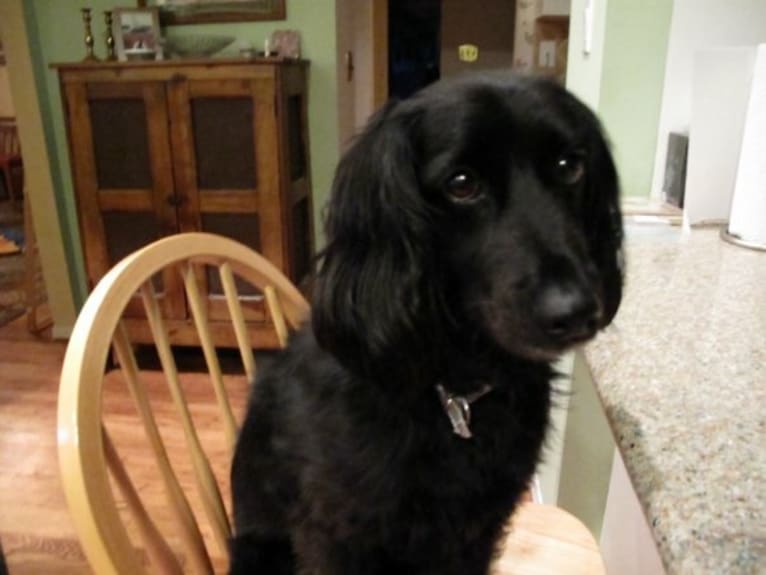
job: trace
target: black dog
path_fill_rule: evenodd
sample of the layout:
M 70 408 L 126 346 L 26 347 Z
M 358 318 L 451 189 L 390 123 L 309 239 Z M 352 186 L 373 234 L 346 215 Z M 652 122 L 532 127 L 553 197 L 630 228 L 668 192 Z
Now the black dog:
M 327 238 L 312 304 L 312 323 L 295 336 L 270 370 L 258 377 L 231 471 L 237 537 L 232 542 L 232 573 L 347 575 L 403 574 L 486 575 L 504 527 L 537 465 L 548 421 L 553 371 L 549 363 L 568 348 L 589 338 L 612 320 L 621 299 L 621 228 L 616 171 L 598 122 L 582 104 L 556 84 L 534 79 L 486 76 L 439 83 L 379 113 L 342 160 L 336 174 L 327 224 Z

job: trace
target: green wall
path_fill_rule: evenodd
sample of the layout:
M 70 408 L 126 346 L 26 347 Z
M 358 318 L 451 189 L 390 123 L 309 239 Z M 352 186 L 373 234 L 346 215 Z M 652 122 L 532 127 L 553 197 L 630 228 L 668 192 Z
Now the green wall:
M 275 29 L 297 29 L 301 33 L 303 57 L 311 61 L 309 75 L 309 131 L 316 228 L 318 236 L 321 229 L 319 215 L 327 197 L 338 155 L 335 0 L 288 0 L 286 21 L 186 26 L 171 27 L 168 34 L 198 33 L 203 34 L 225 34 L 237 37 L 230 50 L 235 50 L 238 42 L 247 40 L 257 47 L 262 47 L 264 39 Z M 81 4 L 58 0 L 24 0 L 25 13 L 39 91 L 43 118 L 57 197 L 57 206 L 62 220 L 63 236 L 72 282 L 76 286 L 75 301 L 81 306 L 85 296 L 85 279 L 60 93 L 56 74 L 48 67 L 50 63 L 80 60 L 84 54 L 82 21 L 79 9 Z M 123 0 L 89 0 L 81 5 L 92 7 L 97 54 L 103 56 L 103 10 L 136 3 Z
M 566 82 L 566 87 L 595 111 L 599 108 L 604 45 L 605 28 L 607 7 L 612 0 L 594 0 L 597 8 L 594 13 L 591 51 L 587 54 L 583 53 L 584 43 L 584 20 L 583 13 L 588 0 L 572 0 L 571 9 Z
M 588 55 L 583 54 L 583 11 L 587 0 L 572 0 L 572 12 L 567 77 L 567 87 L 580 97 L 597 112 L 609 136 L 621 179 L 623 196 L 650 198 L 657 136 L 663 89 L 667 48 L 672 11 L 673 0 L 594 0 L 595 7 L 592 50 Z
M 665 71 L 665 67 L 673 0 L 609 0 L 606 21 L 599 109 L 600 115 L 612 140 L 615 157 L 621 178 L 624 195 L 649 198 L 651 190 Z

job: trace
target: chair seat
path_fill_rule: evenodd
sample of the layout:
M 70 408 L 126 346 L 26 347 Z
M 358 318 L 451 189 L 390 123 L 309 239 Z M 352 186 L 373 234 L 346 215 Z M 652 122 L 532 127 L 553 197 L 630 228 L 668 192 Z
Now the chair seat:
M 560 508 L 536 503 L 525 503 L 520 506 L 513 517 L 510 526 L 511 530 L 503 546 L 502 551 L 495 564 L 494 575 L 605 575 L 606 573 L 597 542 L 586 526 L 577 518 Z

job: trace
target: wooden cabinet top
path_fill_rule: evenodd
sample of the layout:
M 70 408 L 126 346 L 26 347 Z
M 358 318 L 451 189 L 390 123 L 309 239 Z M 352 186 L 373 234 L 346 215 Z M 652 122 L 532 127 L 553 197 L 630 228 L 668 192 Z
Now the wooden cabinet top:
M 52 63 L 49 67 L 56 70 L 63 76 L 74 80 L 85 75 L 91 78 L 102 75 L 113 78 L 169 79 L 179 74 L 192 78 L 197 76 L 211 78 L 218 76 L 236 75 L 240 77 L 256 76 L 274 76 L 281 68 L 303 68 L 308 66 L 308 60 L 276 58 L 202 58 L 198 59 L 176 59 L 153 61 L 136 61 L 122 62 L 118 61 L 76 62 Z
M 87 61 L 51 63 L 50 67 L 56 69 L 124 69 L 166 67 L 176 67 L 199 66 L 207 67 L 267 65 L 272 66 L 303 66 L 308 65 L 308 60 L 302 59 L 274 58 L 189 58 L 187 59 L 180 59 L 125 61 Z

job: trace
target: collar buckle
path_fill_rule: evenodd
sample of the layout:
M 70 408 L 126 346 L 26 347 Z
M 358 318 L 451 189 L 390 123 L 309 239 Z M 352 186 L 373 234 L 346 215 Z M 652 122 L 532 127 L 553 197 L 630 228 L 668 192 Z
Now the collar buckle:
M 441 383 L 436 385 L 437 392 L 442 406 L 450 421 L 454 433 L 464 439 L 471 439 L 473 435 L 470 429 L 471 415 L 471 404 L 493 390 L 492 386 L 485 384 L 479 390 L 471 394 L 464 396 L 454 394 L 446 390 Z

